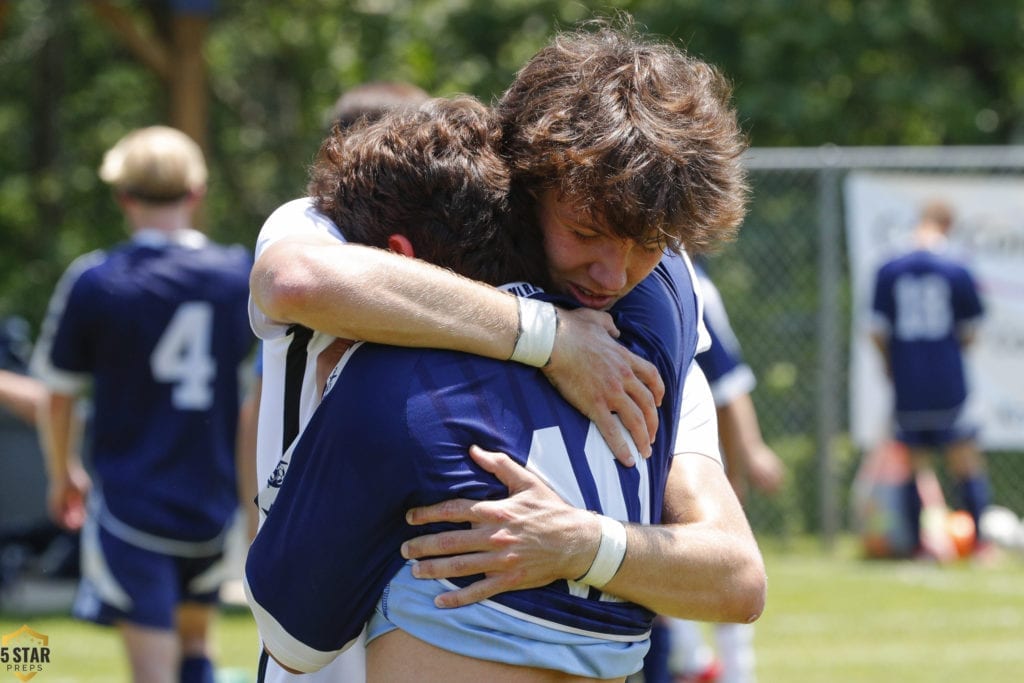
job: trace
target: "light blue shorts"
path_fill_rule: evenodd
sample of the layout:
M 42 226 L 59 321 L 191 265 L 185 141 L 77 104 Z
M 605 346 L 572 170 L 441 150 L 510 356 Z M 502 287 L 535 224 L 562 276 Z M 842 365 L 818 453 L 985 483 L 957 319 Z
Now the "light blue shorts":
M 630 640 L 605 639 L 529 620 L 526 615 L 517 616 L 506 611 L 504 607 L 489 601 L 452 609 L 439 609 L 432 603 L 436 596 L 456 586 L 436 580 L 417 579 L 411 575 L 411 563 L 407 563 L 386 587 L 368 623 L 367 643 L 391 630 L 400 629 L 421 640 L 442 649 L 470 657 L 513 665 L 557 670 L 573 675 L 600 678 L 624 677 L 639 671 L 650 644 L 649 632 L 644 638 Z

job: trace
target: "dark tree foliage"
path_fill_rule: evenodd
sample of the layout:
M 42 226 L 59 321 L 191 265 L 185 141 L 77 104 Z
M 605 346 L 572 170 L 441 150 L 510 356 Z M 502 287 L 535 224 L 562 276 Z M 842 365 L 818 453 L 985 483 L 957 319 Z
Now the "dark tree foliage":
M 611 0 L 600 12 L 630 11 L 640 24 L 721 66 L 733 81 L 743 124 L 754 146 L 1003 144 L 1020 141 L 1024 74 L 1021 42 L 1024 13 L 1013 0 L 968 3 L 928 0 L 769 0 L 753 3 L 742 0 Z M 509 83 L 517 68 L 558 28 L 593 15 L 584 3 L 548 0 L 495 0 L 464 2 L 437 0 L 306 0 L 299 2 L 220 0 L 209 30 L 205 53 L 210 97 L 208 150 L 213 177 L 203 222 L 215 239 L 252 244 L 263 219 L 276 205 L 303 192 L 307 167 L 324 132 L 325 114 L 343 89 L 370 79 L 409 80 L 437 95 L 471 93 L 489 102 Z M 0 315 L 21 314 L 37 325 L 57 277 L 76 254 L 111 245 L 125 235 L 119 214 L 95 172 L 104 150 L 130 128 L 168 121 L 166 84 L 124 48 L 85 0 L 0 0 L 0 235 Z M 111 0 L 153 36 L 160 37 L 167 10 L 157 1 Z

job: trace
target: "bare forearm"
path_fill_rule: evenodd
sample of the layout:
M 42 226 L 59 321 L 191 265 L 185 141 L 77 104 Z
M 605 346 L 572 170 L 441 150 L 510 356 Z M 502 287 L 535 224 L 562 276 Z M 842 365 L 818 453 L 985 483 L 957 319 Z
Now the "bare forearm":
M 762 558 L 741 508 L 717 460 L 691 453 L 677 456 L 670 473 L 663 513 L 664 526 L 627 525 L 625 554 L 614 576 L 600 589 L 663 614 L 699 620 L 744 622 L 754 620 L 764 608 L 766 580 Z M 543 586 L 560 579 L 592 581 L 592 569 L 602 541 L 601 517 L 568 505 L 535 476 L 504 455 L 474 448 L 469 453 L 478 464 L 496 476 L 509 488 L 510 498 L 497 501 L 454 500 L 408 511 L 407 521 L 415 525 L 443 522 L 471 522 L 472 528 L 416 537 L 403 544 L 403 557 L 419 560 L 413 572 L 419 578 L 441 578 L 485 574 L 484 579 L 437 597 L 436 602 L 441 607 L 460 607 L 508 591 Z
M 885 371 L 887 376 L 891 377 L 891 371 L 888 339 L 880 334 L 872 333 L 871 338 L 872 343 L 878 351 L 882 359 Z
M 20 419 L 29 424 L 36 424 L 37 417 L 41 403 L 45 400 L 46 392 L 42 384 L 36 379 L 5 370 L 0 369 L 0 404 L 7 408 Z
M 729 468 L 733 468 L 735 459 L 742 460 L 744 464 L 737 465 L 745 470 L 748 455 L 753 449 L 761 446 L 764 442 L 756 412 L 749 394 L 743 394 L 736 397 L 727 405 L 717 409 L 719 433 L 723 454 L 727 458 Z M 738 459 L 732 454 L 738 454 Z
M 717 463 L 698 455 L 681 456 L 695 459 L 686 469 L 689 476 L 701 469 L 718 468 L 713 477 L 674 476 L 670 486 L 678 491 L 680 486 L 690 488 L 694 495 L 686 496 L 684 505 L 679 505 L 680 497 L 666 495 L 665 523 L 651 526 L 627 525 L 627 551 L 620 569 L 603 590 L 645 606 L 661 614 L 702 621 L 747 622 L 755 620 L 764 608 L 766 583 L 764 566 L 756 543 L 740 507 Z M 691 485 L 691 481 L 700 481 L 699 489 Z
M 65 478 L 71 466 L 78 464 L 78 457 L 73 451 L 73 412 L 76 398 L 65 394 L 50 393 L 39 403 L 38 424 L 39 432 L 48 475 L 51 481 Z
M 246 518 L 247 539 L 251 541 L 255 536 L 258 525 L 258 510 L 253 502 L 258 492 L 256 461 L 256 437 L 262 379 L 257 378 L 239 412 L 236 452 L 236 472 L 238 497 Z
M 272 319 L 286 323 L 297 323 L 335 336 L 406 346 L 447 348 L 505 360 L 512 352 L 518 330 L 518 312 L 514 296 L 423 262 L 378 249 L 317 238 L 285 239 L 267 248 L 253 267 L 251 282 L 253 301 Z

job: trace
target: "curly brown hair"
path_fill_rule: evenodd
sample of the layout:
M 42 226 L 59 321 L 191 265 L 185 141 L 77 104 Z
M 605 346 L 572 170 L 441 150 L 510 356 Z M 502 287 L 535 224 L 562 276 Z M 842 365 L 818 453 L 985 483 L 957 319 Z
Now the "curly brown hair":
M 462 96 L 452 99 L 430 99 L 415 110 L 392 111 L 376 122 L 365 122 L 345 131 L 337 127 L 323 143 L 311 171 L 308 192 L 317 209 L 332 219 L 349 241 L 386 248 L 389 235 L 402 234 L 411 241 L 417 257 L 493 285 L 521 279 L 544 285 L 547 278 L 541 234 L 525 191 L 512 191 L 508 167 L 496 150 L 497 127 L 493 112 L 472 97 Z
M 502 153 L 509 161 L 515 179 L 536 194 L 554 188 L 593 216 L 599 216 L 619 236 L 643 242 L 658 234 L 669 248 L 682 246 L 694 253 L 706 252 L 733 237 L 744 215 L 748 188 L 740 157 L 747 145 L 730 102 L 732 86 L 716 68 L 667 43 L 659 43 L 639 33 L 626 15 L 615 26 L 607 19 L 594 20 L 559 35 L 525 65 L 495 107 L 502 126 Z

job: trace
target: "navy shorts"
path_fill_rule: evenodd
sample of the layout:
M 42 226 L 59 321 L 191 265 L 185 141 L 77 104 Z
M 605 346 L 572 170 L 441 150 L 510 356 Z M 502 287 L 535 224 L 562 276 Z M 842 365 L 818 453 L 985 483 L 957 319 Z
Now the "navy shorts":
M 966 416 L 966 412 L 961 407 L 944 413 L 924 414 L 926 419 L 920 414 L 897 413 L 896 420 L 895 439 L 909 447 L 930 448 L 942 448 L 957 442 L 975 438 L 978 432 L 977 426 Z
M 156 552 L 133 545 L 112 534 L 90 518 L 82 530 L 81 545 L 81 564 L 82 578 L 73 609 L 74 616 L 101 624 L 111 625 L 123 621 L 154 628 L 170 630 L 174 628 L 176 609 L 183 603 L 214 604 L 218 601 L 220 587 L 227 575 L 223 552 L 201 557 L 183 557 Z

